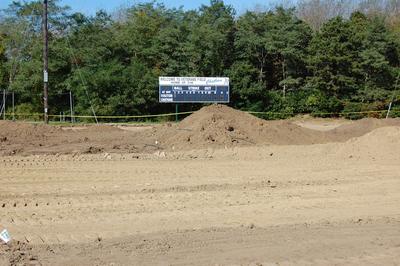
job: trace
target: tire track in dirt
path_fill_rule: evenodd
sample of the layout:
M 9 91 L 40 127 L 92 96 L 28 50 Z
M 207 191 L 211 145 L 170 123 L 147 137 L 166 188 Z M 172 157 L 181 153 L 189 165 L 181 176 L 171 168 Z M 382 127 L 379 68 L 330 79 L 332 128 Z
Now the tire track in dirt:
M 230 162 L 224 159 L 210 162 L 202 160 L 188 161 L 170 161 L 160 160 L 156 166 L 153 161 L 102 161 L 98 168 L 96 163 L 76 162 L 65 162 L 73 165 L 75 171 L 60 170 L 60 165 L 47 164 L 45 172 L 40 164 L 28 173 L 22 172 L 14 177 L 1 173 L 0 181 L 6 181 L 13 193 L 1 193 L 0 202 L 4 205 L 5 217 L 14 217 L 13 223 L 2 217 L 0 222 L 22 232 L 15 234 L 31 241 L 39 241 L 42 234 L 45 243 L 77 241 L 89 242 L 99 236 L 108 237 L 134 234 L 146 225 L 142 223 L 147 219 L 159 223 L 156 228 L 171 228 L 176 218 L 181 217 L 184 221 L 190 221 L 190 216 L 203 216 L 204 220 L 199 226 L 211 224 L 217 221 L 218 214 L 227 219 L 226 225 L 239 225 L 246 222 L 241 216 L 255 214 L 261 217 L 258 221 L 262 220 L 265 215 L 276 217 L 284 213 L 292 212 L 294 216 L 306 212 L 311 213 L 326 209 L 333 208 L 332 212 L 340 209 L 342 205 L 352 201 L 354 206 L 361 201 L 360 208 L 365 203 L 354 194 L 357 188 L 365 187 L 361 194 L 368 190 L 377 207 L 385 206 L 383 213 L 399 202 L 398 196 L 392 190 L 398 183 L 392 169 L 381 171 L 379 178 L 385 180 L 385 186 L 375 192 L 376 167 L 372 166 L 359 172 L 357 165 L 343 173 L 352 178 L 345 178 L 335 175 L 336 168 L 320 166 L 305 172 L 309 176 L 305 179 L 296 178 L 297 168 L 287 171 L 283 174 L 278 171 L 265 173 L 265 161 Z M 383 190 L 392 193 L 383 199 L 372 197 L 377 194 Z M 343 188 L 353 192 L 353 196 L 339 200 L 343 195 Z M 118 232 L 106 231 L 102 236 L 101 232 L 114 224 L 118 226 Z M 175 170 L 165 173 L 171 163 L 175 164 Z M 133 231 L 129 228 L 129 224 L 136 225 L 138 229 Z M 205 164 L 209 165 L 207 169 L 200 167 Z M 32 235 L 24 232 L 37 231 Z M 28 181 L 29 189 L 23 181 Z M 387 201 L 390 195 L 393 201 Z M 313 218 L 321 219 L 324 215 Z M 74 234 L 67 230 L 75 230 Z M 98 224 L 93 229 L 92 224 Z M 121 169 L 113 172 L 114 168 Z M 192 220 L 189 224 L 195 225 Z
M 396 265 L 399 258 L 400 246 L 393 246 L 400 238 L 398 226 L 399 222 L 382 219 L 363 223 L 347 221 L 331 224 L 321 224 L 307 225 L 301 224 L 283 225 L 264 228 L 247 226 L 235 228 L 220 228 L 216 227 L 193 230 L 145 234 L 137 235 L 133 237 L 122 237 L 110 240 L 102 239 L 93 243 L 71 245 L 52 245 L 52 250 L 60 256 L 56 258 L 50 253 L 43 251 L 43 247 L 39 245 L 35 251 L 40 255 L 42 265 L 63 265 L 70 264 L 93 265 L 113 263 L 119 265 L 157 265 L 161 264 L 174 265 L 337 265 Z

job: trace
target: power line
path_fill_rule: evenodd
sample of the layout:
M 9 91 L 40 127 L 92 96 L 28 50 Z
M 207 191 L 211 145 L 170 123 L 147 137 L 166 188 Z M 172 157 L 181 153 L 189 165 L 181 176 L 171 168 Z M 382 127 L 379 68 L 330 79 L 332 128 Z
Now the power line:
M 72 58 L 77 69 L 78 74 L 80 78 L 86 94 L 88 100 L 90 105 L 91 110 L 95 119 L 97 125 L 99 123 L 97 117 L 97 116 L 93 107 L 90 96 L 89 95 L 87 87 L 87 84 L 84 79 L 79 67 L 77 63 L 77 59 L 75 54 L 73 50 L 69 40 L 69 36 L 66 36 L 66 38 L 67 44 L 71 53 Z

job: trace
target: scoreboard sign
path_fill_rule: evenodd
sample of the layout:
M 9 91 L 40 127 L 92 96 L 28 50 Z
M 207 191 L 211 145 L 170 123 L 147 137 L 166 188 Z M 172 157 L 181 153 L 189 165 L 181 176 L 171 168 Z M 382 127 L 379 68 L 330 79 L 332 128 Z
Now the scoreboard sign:
M 229 78 L 223 77 L 213 77 L 215 78 L 207 77 L 159 77 L 159 102 L 162 103 L 229 103 L 230 95 Z

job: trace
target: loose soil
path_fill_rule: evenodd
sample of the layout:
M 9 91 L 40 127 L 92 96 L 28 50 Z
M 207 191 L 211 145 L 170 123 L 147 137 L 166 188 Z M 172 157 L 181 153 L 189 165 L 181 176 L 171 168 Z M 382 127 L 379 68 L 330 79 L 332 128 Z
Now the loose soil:
M 123 153 L 152 153 L 162 151 L 183 151 L 210 148 L 225 148 L 243 146 L 266 145 L 294 145 L 319 144 L 333 142 L 343 142 L 355 137 L 361 136 L 377 128 L 389 126 L 400 126 L 400 119 L 389 119 L 385 120 L 367 119 L 351 122 L 341 122 L 344 124 L 325 131 L 310 129 L 310 120 L 304 127 L 295 120 L 269 121 L 260 119 L 254 116 L 223 105 L 212 105 L 203 108 L 177 124 L 170 123 L 150 126 L 120 126 L 92 125 L 72 127 L 50 126 L 39 124 L 32 124 L 16 122 L 0 122 L 0 155 L 64 154 Z
M 331 130 L 314 130 L 308 127 L 313 122 L 307 119 L 307 127 L 299 125 L 298 120 L 284 121 L 265 121 L 224 106 L 209 106 L 176 124 L 126 128 L 126 126 L 95 126 L 59 127 L 7 122 L 0 123 L 1 154 L 0 159 L 0 230 L 7 228 L 13 240 L 9 245 L 0 244 L 0 265 L 397 265 L 400 260 L 400 132 L 399 120 L 381 120 L 369 119 L 351 122 L 345 121 Z M 322 125 L 319 119 L 315 124 Z

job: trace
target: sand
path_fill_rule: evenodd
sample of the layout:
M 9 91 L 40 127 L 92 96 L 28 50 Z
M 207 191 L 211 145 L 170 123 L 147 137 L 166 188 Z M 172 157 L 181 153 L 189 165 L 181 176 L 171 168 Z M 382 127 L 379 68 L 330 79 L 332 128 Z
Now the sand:
M 8 138 L 1 146 L 3 154 L 19 146 L 22 152 L 0 156 L 0 229 L 7 228 L 14 239 L 9 246 L 0 245 L 0 265 L 396 265 L 400 260 L 400 130 L 397 120 L 370 120 L 346 122 L 330 130 L 314 130 L 297 125 L 290 121 L 266 121 L 223 107 L 211 106 L 177 124 L 161 125 L 131 130 L 111 126 L 70 128 L 37 126 L 22 124 L 0 124 L 0 136 Z M 63 140 L 67 137 L 77 151 L 73 152 L 54 142 L 49 146 L 34 146 L 44 140 Z M 81 145 L 101 148 L 90 153 L 79 150 Z M 155 141 L 148 150 L 140 150 L 149 141 Z M 123 145 L 132 145 L 139 148 L 131 151 Z M 135 143 L 136 136 L 142 136 L 143 143 Z M 239 137 L 254 142 L 236 141 Z M 111 147 L 118 144 L 123 146 L 119 150 Z M 190 140 L 182 144 L 177 140 L 185 140 L 189 136 Z M 25 130 L 10 129 L 15 125 Z M 91 138 L 85 141 L 79 141 L 85 137 Z M 207 138 L 211 133 L 214 141 Z M 18 136 L 19 131 L 28 132 Z

